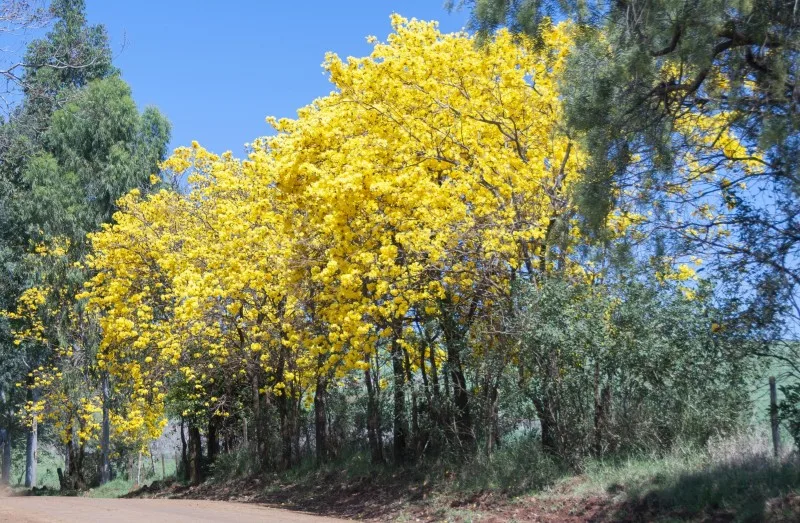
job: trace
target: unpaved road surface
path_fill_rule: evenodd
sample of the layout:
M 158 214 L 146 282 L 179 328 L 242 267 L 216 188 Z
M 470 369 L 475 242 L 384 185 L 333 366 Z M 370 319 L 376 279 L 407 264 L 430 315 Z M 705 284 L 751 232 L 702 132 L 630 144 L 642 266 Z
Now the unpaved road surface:
M 319 523 L 344 521 L 256 505 L 240 503 L 194 500 L 142 499 L 99 499 L 76 497 L 25 496 L 27 497 L 0 497 L 0 522 L 39 523 L 48 522 L 83 522 L 87 523 L 104 522 L 122 523 L 135 522 L 155 523 L 222 522 L 254 522 Z

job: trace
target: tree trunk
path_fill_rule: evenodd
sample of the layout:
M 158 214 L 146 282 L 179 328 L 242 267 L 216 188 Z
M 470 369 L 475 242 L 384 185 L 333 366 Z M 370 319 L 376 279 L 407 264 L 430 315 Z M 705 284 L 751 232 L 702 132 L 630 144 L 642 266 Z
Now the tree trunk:
M 327 385 L 326 381 L 322 376 L 318 376 L 317 381 L 314 399 L 315 419 L 315 438 L 317 459 L 319 463 L 324 463 L 328 460 L 327 423 L 327 409 L 326 400 L 327 393 L 326 389 Z
M 469 394 L 461 358 L 461 352 L 466 345 L 464 334 L 464 327 L 459 325 L 455 319 L 446 314 L 442 318 L 441 324 L 445 340 L 450 381 L 452 382 L 453 404 L 454 408 L 453 419 L 455 432 L 454 436 L 458 447 L 458 451 L 464 453 L 468 452 L 473 448 L 474 438 L 470 408 Z
M 129 453 L 128 458 L 128 481 L 134 482 L 136 475 L 135 473 L 136 463 L 133 455 Z
M 56 470 L 58 479 L 59 481 L 59 487 L 61 491 L 65 490 L 68 488 L 67 486 L 65 477 L 61 468 L 57 468 Z
M 37 475 L 38 445 L 38 423 L 34 415 L 32 421 L 27 433 L 26 448 L 26 456 L 25 479 L 24 485 L 28 488 L 36 487 Z
M 395 333 L 395 339 L 392 340 L 391 349 L 394 388 L 393 423 L 393 448 L 394 460 L 396 464 L 400 464 L 404 463 L 406 457 L 407 431 L 408 433 L 405 399 L 405 374 L 403 358 L 403 349 L 396 340 L 400 333 Z
M 5 485 L 10 485 L 12 440 L 10 430 L 6 429 L 0 429 L 0 442 L 3 442 L 0 446 L 0 484 Z
M 452 381 L 455 413 L 456 436 L 462 452 L 468 452 L 474 444 L 474 436 L 472 430 L 472 421 L 469 402 L 469 393 L 467 387 L 466 379 L 463 370 L 460 357 L 460 351 L 454 347 L 448 347 L 448 361 L 450 368 L 450 376 Z
M 189 482 L 193 485 L 198 485 L 202 480 L 202 464 L 201 466 L 202 457 L 201 438 L 199 428 L 195 426 L 190 426 L 189 431 Z
M 181 447 L 181 461 L 183 468 L 183 475 L 184 479 L 188 479 L 190 474 L 189 459 L 187 451 L 187 443 L 184 428 L 185 422 L 182 416 L 180 425 Z M 177 476 L 177 464 L 176 462 L 176 478 Z
M 279 392 L 281 393 L 276 399 L 278 410 L 280 426 L 281 446 L 281 460 L 280 465 L 282 470 L 287 470 L 291 467 L 292 449 L 292 434 L 289 426 L 290 422 L 289 401 L 287 395 L 288 387 Z
M 300 395 L 293 384 L 290 404 L 291 406 L 291 420 L 290 427 L 293 446 L 293 454 L 294 464 L 299 463 L 301 456 L 301 436 L 302 430 L 300 419 Z
M 6 391 L 0 387 L 0 420 L 5 420 L 8 426 L 4 428 L 0 428 L 0 485 L 9 485 L 11 473 L 11 453 L 12 437 L 10 425 L 12 417 L 10 410 L 6 411 L 8 401 Z
M 559 443 L 560 438 L 558 422 L 559 416 L 559 383 L 560 375 L 557 357 L 554 352 L 546 355 L 544 383 L 540 395 L 534 399 L 534 405 L 540 420 L 541 428 L 542 446 L 545 451 L 557 455 L 561 455 L 563 449 Z
M 102 420 L 101 443 L 100 483 L 102 485 L 110 481 L 111 477 L 110 454 L 110 429 L 109 406 L 109 378 L 107 373 L 103 373 L 102 382 Z
M 281 347 L 278 360 L 275 371 L 276 384 L 282 384 L 283 388 L 276 391 L 276 396 L 275 400 L 277 405 L 280 426 L 281 448 L 281 456 L 280 469 L 287 470 L 291 467 L 292 461 L 292 432 L 290 427 L 291 421 L 291 408 L 289 395 L 290 387 L 285 381 L 286 361 L 285 347 Z
M 370 370 L 366 368 L 365 372 L 365 381 L 368 393 L 367 412 L 367 428 L 369 445 L 373 464 L 379 464 L 383 463 L 383 458 L 380 415 L 379 406 L 377 399 L 376 385 L 373 383 L 373 379 Z
M 413 454 L 412 459 L 415 459 L 422 449 L 419 448 L 420 440 L 420 431 L 418 411 L 418 405 L 417 388 L 414 386 L 410 356 L 405 348 L 402 348 L 404 359 L 404 367 L 407 382 L 411 387 L 411 409 L 412 417 L 410 438 L 412 443 L 411 449 Z
M 85 479 L 83 473 L 83 464 L 85 456 L 85 446 L 81 444 L 77 441 L 77 436 L 70 431 L 69 438 L 67 445 L 67 458 L 65 484 L 67 489 L 72 490 L 77 490 L 84 489 L 86 485 Z
M 68 438 L 68 442 L 64 446 L 64 459 L 65 461 L 64 466 L 64 470 L 67 474 L 61 479 L 60 484 L 62 489 L 68 489 L 69 487 L 68 483 L 71 457 L 72 453 L 70 448 L 71 442 L 71 432 Z
M 253 421 L 252 425 L 253 429 L 253 446 L 256 453 L 262 460 L 262 465 L 266 465 L 269 461 L 262 439 L 262 435 L 261 402 L 260 385 L 257 373 L 254 373 L 252 380 L 252 397 Z
M 558 448 L 556 436 L 556 425 L 550 402 L 540 398 L 533 401 L 540 422 L 542 447 L 547 453 L 558 454 Z
M 499 412 L 499 393 L 497 383 L 488 376 L 486 380 L 487 394 L 487 417 L 486 415 L 487 432 L 486 445 L 487 455 L 491 456 L 494 451 L 499 445 L 499 429 L 498 424 Z
M 209 419 L 207 436 L 208 444 L 208 448 L 207 452 L 209 464 L 213 463 L 219 453 L 219 448 L 218 425 L 219 419 L 214 416 Z

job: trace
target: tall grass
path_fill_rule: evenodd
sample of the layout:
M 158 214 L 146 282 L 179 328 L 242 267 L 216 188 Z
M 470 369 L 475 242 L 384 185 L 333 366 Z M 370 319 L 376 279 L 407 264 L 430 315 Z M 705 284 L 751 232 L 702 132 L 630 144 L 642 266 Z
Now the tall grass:
M 785 450 L 779 458 L 773 458 L 770 436 L 764 431 L 746 431 L 732 436 L 712 438 L 705 448 L 680 447 L 665 455 L 644 455 L 615 462 L 596 461 L 587 465 L 584 480 L 574 490 L 575 494 L 592 495 L 607 495 L 620 504 L 615 517 L 623 519 L 635 513 L 654 520 L 669 519 L 678 515 L 682 518 L 691 519 L 710 517 L 714 514 L 721 514 L 738 521 L 760 521 L 765 519 L 768 506 L 775 503 L 788 494 L 800 491 L 800 461 L 795 453 Z

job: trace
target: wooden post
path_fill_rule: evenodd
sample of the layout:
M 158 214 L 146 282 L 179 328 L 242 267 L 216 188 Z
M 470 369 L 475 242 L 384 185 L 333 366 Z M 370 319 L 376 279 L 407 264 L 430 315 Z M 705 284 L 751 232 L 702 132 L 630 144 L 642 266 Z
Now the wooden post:
M 165 480 L 166 476 L 165 471 L 165 458 L 163 452 L 161 455 L 161 459 L 162 477 L 162 481 Z
M 780 438 L 778 414 L 776 380 L 774 376 L 769 378 L 770 398 L 770 414 L 772 434 L 774 455 L 777 459 L 780 453 Z

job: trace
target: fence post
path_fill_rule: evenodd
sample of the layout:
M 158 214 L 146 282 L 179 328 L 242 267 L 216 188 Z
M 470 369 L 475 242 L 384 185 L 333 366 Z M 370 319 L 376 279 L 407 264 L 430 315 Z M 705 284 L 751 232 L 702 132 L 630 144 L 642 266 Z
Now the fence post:
M 776 380 L 774 376 L 769 377 L 770 399 L 770 415 L 772 434 L 774 455 L 777 459 L 780 453 L 780 438 L 778 414 Z

